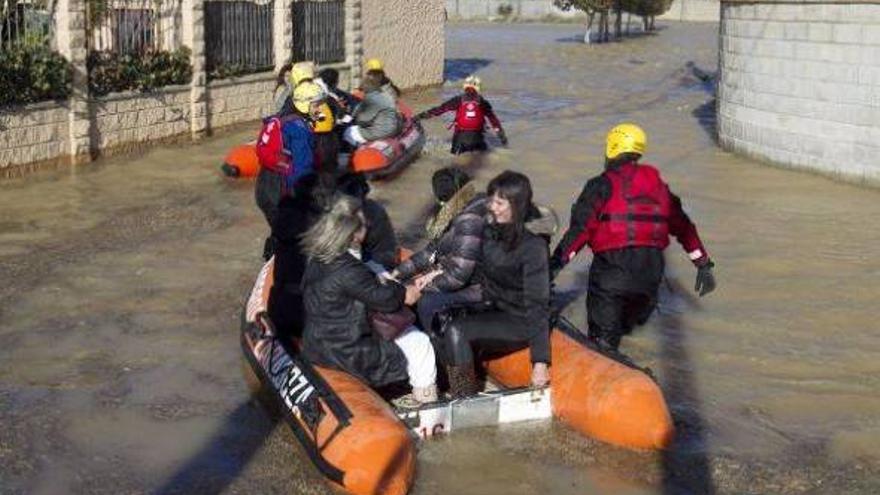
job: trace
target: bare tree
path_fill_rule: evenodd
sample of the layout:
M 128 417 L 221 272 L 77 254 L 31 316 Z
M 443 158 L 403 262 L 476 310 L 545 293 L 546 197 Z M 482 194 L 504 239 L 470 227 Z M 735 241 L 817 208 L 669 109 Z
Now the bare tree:
M 609 41 L 609 17 L 612 4 L 621 0 L 553 0 L 554 5 L 561 10 L 566 11 L 573 9 L 579 10 L 585 13 L 587 17 L 587 23 L 585 29 L 584 42 L 588 44 L 592 42 L 592 28 L 598 14 L 598 34 L 596 37 L 596 42 L 605 42 Z

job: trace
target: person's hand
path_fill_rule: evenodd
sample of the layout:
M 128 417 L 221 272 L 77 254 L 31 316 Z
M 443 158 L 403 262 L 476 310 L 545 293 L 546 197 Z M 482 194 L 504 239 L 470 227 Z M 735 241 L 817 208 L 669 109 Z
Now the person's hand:
M 696 278 L 695 286 L 694 290 L 698 292 L 700 297 L 701 297 L 713 291 L 716 287 L 716 283 L 713 272 L 713 269 L 715 265 L 710 259 L 706 263 L 698 267 L 698 272 Z
M 531 383 L 532 387 L 538 388 L 546 386 L 550 381 L 549 367 L 547 363 L 539 362 L 532 364 Z
M 423 290 L 432 280 L 444 272 L 441 270 L 435 270 L 421 275 L 414 280 L 414 284 L 420 289 L 418 290 Z
M 508 146 L 508 139 L 504 130 L 502 129 L 497 129 L 496 132 L 498 137 L 500 141 L 505 147 Z
M 384 284 L 390 281 L 397 282 L 399 283 L 399 273 L 395 270 L 391 272 L 385 271 L 378 274 L 379 281 Z
M 421 296 L 421 289 L 413 284 L 409 284 L 405 286 L 406 289 L 405 304 L 409 306 L 414 304 L 418 301 Z

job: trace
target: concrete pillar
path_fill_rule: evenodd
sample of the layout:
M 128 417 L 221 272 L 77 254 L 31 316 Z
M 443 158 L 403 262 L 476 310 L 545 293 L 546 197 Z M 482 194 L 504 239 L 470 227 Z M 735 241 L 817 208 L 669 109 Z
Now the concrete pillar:
M 292 57 L 292 33 L 293 29 L 292 6 L 292 0 L 274 0 L 273 25 L 273 36 L 275 67 L 276 74 L 280 70 L 281 66 L 290 61 Z
M 198 140 L 205 136 L 208 130 L 207 107 L 207 81 L 205 43 L 204 0 L 183 0 L 182 5 L 183 44 L 190 48 L 193 73 L 190 96 L 191 117 L 191 131 L 193 140 Z
M 57 6 L 56 27 L 58 51 L 69 60 L 73 68 L 72 91 L 68 104 L 69 116 L 68 153 L 72 164 L 87 162 L 91 160 L 91 129 L 88 86 L 86 31 L 86 16 L 84 0 L 60 0 Z
M 363 44 L 362 21 L 362 0 L 350 0 L 345 2 L 345 35 L 346 63 L 351 67 L 350 88 L 355 88 L 360 86 L 363 69 Z

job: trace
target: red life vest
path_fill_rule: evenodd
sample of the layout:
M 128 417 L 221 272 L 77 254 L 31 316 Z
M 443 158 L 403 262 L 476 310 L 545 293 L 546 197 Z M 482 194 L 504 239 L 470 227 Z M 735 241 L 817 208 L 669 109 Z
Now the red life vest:
M 611 182 L 611 196 L 598 213 L 598 223 L 590 241 L 590 247 L 594 253 L 630 247 L 653 247 L 664 249 L 669 245 L 669 232 L 668 221 L 670 213 L 670 194 L 667 185 L 663 182 L 657 169 L 650 165 L 644 164 L 629 163 L 603 173 Z
M 284 124 L 293 120 L 300 119 L 299 115 L 289 114 L 282 117 L 275 115 L 264 119 L 262 128 L 258 137 L 255 148 L 261 166 L 271 171 L 284 176 L 292 175 L 293 171 L 292 158 L 284 146 L 282 131 Z
M 479 97 L 472 99 L 463 96 L 457 111 L 454 123 L 456 131 L 460 131 L 483 132 L 485 114 Z

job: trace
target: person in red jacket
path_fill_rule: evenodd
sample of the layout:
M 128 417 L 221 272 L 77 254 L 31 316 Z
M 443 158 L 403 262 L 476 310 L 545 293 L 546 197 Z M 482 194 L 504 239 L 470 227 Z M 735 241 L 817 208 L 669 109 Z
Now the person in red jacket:
M 415 119 L 422 120 L 441 115 L 448 112 L 457 112 L 453 125 L 454 131 L 452 142 L 451 153 L 456 155 L 468 152 L 483 151 L 487 150 L 484 134 L 486 119 L 501 142 L 506 146 L 508 141 L 500 121 L 494 112 L 491 105 L 480 93 L 481 80 L 475 76 L 468 76 L 463 85 L 463 94 L 454 97 L 435 107 L 418 114 Z
M 621 124 L 610 130 L 606 142 L 606 162 L 604 172 L 588 181 L 572 208 L 570 226 L 551 256 L 550 266 L 551 280 L 587 244 L 594 253 L 589 275 L 587 304 L 589 336 L 600 348 L 616 351 L 623 335 L 628 334 L 634 327 L 645 323 L 656 306 L 658 290 L 664 271 L 663 251 L 669 244 L 670 234 L 676 238 L 698 270 L 695 289 L 702 296 L 714 290 L 716 284 L 712 270 L 714 266 L 698 234 L 696 227 L 683 210 L 680 198 L 671 192 L 654 166 L 638 163 L 646 148 L 646 136 L 643 130 L 634 124 Z

